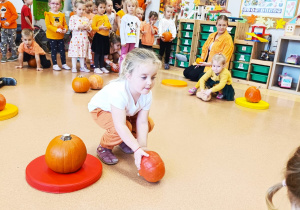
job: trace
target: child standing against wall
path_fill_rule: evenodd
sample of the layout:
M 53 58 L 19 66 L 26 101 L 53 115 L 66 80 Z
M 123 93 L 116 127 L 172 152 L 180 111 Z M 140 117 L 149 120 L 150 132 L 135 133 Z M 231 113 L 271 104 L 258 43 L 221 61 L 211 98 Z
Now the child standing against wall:
M 91 27 L 89 19 L 83 15 L 85 11 L 85 3 L 81 0 L 79 0 L 74 3 L 76 14 L 71 17 L 70 20 L 70 24 L 69 26 L 72 31 L 72 38 L 70 42 L 68 54 L 68 56 L 72 58 L 72 72 L 75 73 L 77 72 L 76 63 L 77 65 L 77 58 L 79 58 L 80 64 L 80 71 L 83 72 L 90 72 L 90 70 L 85 67 L 85 58 L 90 59 L 92 58 L 91 54 L 91 50 L 90 43 L 88 39 L 88 32 L 92 30 Z
M 58 66 L 57 61 L 57 53 L 59 52 L 60 54 L 62 66 L 63 69 L 70 70 L 71 68 L 66 64 L 65 47 L 63 38 L 68 29 L 68 27 L 66 23 L 65 14 L 60 12 L 59 10 L 61 6 L 61 0 L 50 0 L 49 3 L 50 10 L 51 11 L 43 13 L 45 14 L 45 23 L 47 28 L 46 33 L 46 35 L 49 41 L 51 48 L 51 57 L 53 65 L 53 70 L 59 71 L 62 69 Z
M 166 7 L 165 5 L 164 17 L 159 22 L 159 36 L 161 40 L 160 43 L 160 48 L 159 53 L 162 58 L 165 53 L 164 61 L 165 60 L 164 64 L 164 68 L 167 69 L 169 69 L 169 60 L 171 49 L 171 44 L 172 40 L 176 37 L 176 27 L 174 22 L 171 18 L 173 14 L 174 10 L 173 6 L 167 5 Z M 171 40 L 167 42 L 164 38 L 162 34 L 168 31 L 172 34 L 172 36 Z
M 12 3 L 6 0 L 0 0 L 1 16 L 0 24 L 1 30 L 1 42 L 0 46 L 2 55 L 1 63 L 16 61 L 18 59 L 16 43 L 15 43 L 17 32 L 17 23 L 18 13 L 17 15 L 16 9 Z M 11 57 L 7 59 L 7 44 L 11 49 L 12 56 Z
M 25 29 L 29 29 L 34 30 L 34 27 L 32 23 L 32 16 L 31 9 L 29 7 L 31 4 L 32 6 L 33 0 L 23 0 L 24 5 L 23 6 L 21 12 L 21 26 L 22 30 Z
M 148 133 L 153 129 L 154 125 L 153 121 L 149 117 L 149 113 L 152 100 L 152 94 L 151 89 L 154 87 L 156 74 L 161 65 L 160 61 L 157 57 L 154 52 L 146 49 L 137 48 L 128 53 L 122 64 L 122 72 L 117 80 L 112 81 L 96 94 L 89 102 L 88 108 L 95 122 L 102 128 L 107 130 L 102 137 L 99 145 L 97 149 L 97 154 L 103 163 L 110 165 L 116 164 L 119 160 L 112 152 L 113 148 L 118 145 L 122 151 L 128 154 L 134 153 L 135 165 L 139 170 L 142 156 L 149 156 L 145 151 L 147 144 L 147 139 Z
M 112 32 L 114 32 L 115 28 L 114 26 L 116 14 L 115 13 L 113 10 L 113 4 L 112 0 L 107 0 L 106 3 L 107 1 L 106 8 L 106 14 L 109 19 L 111 26 L 110 34 Z
M 126 14 L 122 17 L 121 21 L 120 34 L 122 48 L 121 49 L 121 53 L 120 62 L 119 66 L 121 66 L 122 60 L 125 58 L 126 54 L 135 48 L 139 47 L 139 43 L 140 25 L 140 20 L 135 16 L 137 5 L 137 0 L 125 0 L 123 6 L 124 4 L 124 10 Z
M 104 60 L 104 56 L 108 55 L 109 53 L 109 31 L 111 27 L 108 17 L 103 13 L 105 13 L 106 5 L 106 0 L 99 0 L 95 3 L 98 9 L 98 15 L 95 15 L 92 22 L 92 29 L 97 32 L 94 36 L 92 44 L 92 50 L 94 53 L 94 60 L 95 66 L 94 73 L 100 74 L 105 73 L 109 73 L 109 72 L 105 67 Z
M 141 41 L 142 45 L 143 48 L 152 49 L 152 48 L 154 41 L 154 36 L 158 33 L 158 29 L 155 25 L 156 22 L 158 18 L 158 14 L 156 12 L 152 11 L 149 14 L 149 23 L 145 23 L 141 25 L 141 29 L 142 39 Z

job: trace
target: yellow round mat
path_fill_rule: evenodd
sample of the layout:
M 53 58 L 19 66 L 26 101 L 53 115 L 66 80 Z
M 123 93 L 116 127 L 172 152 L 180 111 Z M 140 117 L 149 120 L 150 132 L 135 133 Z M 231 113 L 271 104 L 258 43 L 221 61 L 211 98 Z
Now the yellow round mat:
M 5 120 L 13 117 L 17 115 L 18 114 L 18 110 L 17 106 L 13 105 L 14 104 L 9 104 L 7 103 L 4 109 L 5 110 L 0 111 L 0 121 L 3 120 Z
M 169 79 L 165 79 L 160 82 L 164 85 L 176 87 L 185 87 L 187 86 L 187 82 L 181 80 Z
M 236 98 L 235 103 L 241 106 L 253 109 L 268 109 L 269 107 L 269 103 L 266 102 L 262 100 L 257 103 L 251 103 L 247 101 L 245 97 L 239 97 L 241 98 Z

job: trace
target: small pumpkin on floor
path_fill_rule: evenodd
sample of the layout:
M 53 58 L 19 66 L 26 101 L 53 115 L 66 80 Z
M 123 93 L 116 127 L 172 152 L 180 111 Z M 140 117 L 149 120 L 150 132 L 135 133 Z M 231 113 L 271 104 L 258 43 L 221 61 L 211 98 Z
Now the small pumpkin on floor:
M 257 103 L 261 100 L 261 96 L 260 91 L 257 87 L 253 86 L 252 86 L 248 88 L 245 93 L 245 97 L 248 102 L 253 103 Z
M 4 110 L 6 105 L 6 99 L 1 93 L 0 95 L 0 111 Z
M 85 161 L 87 155 L 87 151 L 86 147 L 84 143 L 78 136 L 70 134 L 63 134 L 65 135 L 60 135 L 51 140 L 46 150 L 45 157 L 46 162 L 49 168 L 54 171 L 58 173 L 72 173 L 78 171 L 81 167 Z
M 149 157 L 147 157 L 143 156 L 141 162 L 141 167 L 139 171 L 139 175 L 144 177 L 145 180 L 149 182 L 157 182 L 162 179 L 165 173 L 165 168 L 164 163 L 161 158 L 156 152 L 152 151 L 147 151 L 145 152 L 149 154 Z
M 102 89 L 103 85 L 103 80 L 101 76 L 94 74 L 90 76 L 88 80 L 89 80 L 90 84 L 90 88 L 94 90 L 97 90 Z
M 198 57 L 196 60 L 196 63 L 199 64 L 202 62 L 204 62 L 203 59 Z
M 211 100 L 211 95 L 207 95 L 202 92 L 203 91 L 198 91 L 196 94 L 196 96 L 206 102 Z
M 38 67 L 37 66 L 36 59 L 35 58 L 31 58 L 28 62 L 29 67 L 34 68 Z
M 73 79 L 72 83 L 72 87 L 75 92 L 79 93 L 83 93 L 87 92 L 90 88 L 90 83 L 88 79 L 89 78 L 84 77 L 81 75 L 79 75 L 79 76 Z

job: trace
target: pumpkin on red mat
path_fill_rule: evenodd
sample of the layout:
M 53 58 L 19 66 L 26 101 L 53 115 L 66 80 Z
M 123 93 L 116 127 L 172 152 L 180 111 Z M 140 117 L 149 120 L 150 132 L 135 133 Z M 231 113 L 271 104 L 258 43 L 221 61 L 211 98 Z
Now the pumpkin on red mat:
M 36 68 L 37 66 L 36 59 L 35 58 L 31 58 L 28 62 L 29 67 Z
M 71 173 L 79 170 L 85 161 L 87 154 L 87 150 L 85 145 L 83 141 L 78 137 L 74 135 L 70 134 L 65 134 L 57 136 L 52 140 L 50 142 L 46 150 L 45 157 L 46 162 L 49 168 L 56 172 L 61 173 Z
M 1 93 L 0 95 L 0 111 L 4 110 L 6 105 L 6 99 Z
M 101 76 L 94 74 L 90 76 L 88 80 L 89 80 L 90 84 L 90 88 L 94 90 L 98 90 L 102 88 L 103 86 L 103 80 Z
M 75 92 L 82 93 L 87 92 L 90 88 L 90 83 L 88 79 L 87 78 L 80 75 L 81 76 L 76 77 L 72 82 L 72 87 Z
M 253 103 L 257 103 L 261 100 L 261 96 L 260 91 L 257 87 L 253 86 L 252 86 L 248 88 L 245 93 L 245 97 L 247 101 Z
M 141 167 L 139 171 L 139 175 L 143 176 L 145 180 L 146 180 L 149 182 L 157 182 L 162 179 L 165 173 L 165 168 L 164 163 L 158 154 L 159 153 L 157 153 L 153 151 L 147 151 L 145 152 L 149 154 L 149 157 L 147 157 L 143 156 L 141 162 Z
M 172 38 L 172 34 L 168 31 L 166 33 L 165 31 L 162 35 L 165 41 L 165 42 L 169 42 Z

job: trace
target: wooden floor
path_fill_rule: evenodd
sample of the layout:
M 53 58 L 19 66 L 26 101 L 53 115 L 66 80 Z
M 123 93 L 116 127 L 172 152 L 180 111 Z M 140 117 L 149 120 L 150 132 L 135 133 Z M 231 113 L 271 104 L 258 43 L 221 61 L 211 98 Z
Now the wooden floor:
M 25 168 L 32 160 L 45 153 L 46 148 L 51 139 L 60 134 L 71 133 L 83 138 L 89 154 L 96 156 L 96 151 L 100 138 L 104 131 L 94 123 L 87 109 L 88 102 L 97 91 L 92 90 L 84 94 L 74 93 L 71 86 L 72 80 L 77 74 L 66 71 L 57 72 L 50 69 L 41 72 L 25 68 L 21 70 L 14 69 L 15 63 L 0 64 L 0 77 L 15 77 L 18 82 L 17 86 L 5 86 L 0 89 L 0 93 L 6 96 L 7 102 L 18 106 L 19 114 L 14 118 L 0 122 L 0 150 L 1 168 L 0 201 L 1 209 L 73 209 L 131 209 L 152 209 L 174 210 L 178 209 L 223 210 L 258 210 L 267 209 L 264 200 L 266 190 L 272 185 L 282 180 L 285 164 L 291 153 L 300 143 L 300 97 L 267 90 L 261 90 L 263 100 L 270 102 L 270 110 L 256 110 L 240 107 L 234 103 L 215 99 L 206 103 L 193 96 L 189 96 L 187 90 L 196 83 L 185 80 L 182 75 L 182 69 L 160 70 L 153 91 L 154 98 L 150 114 L 156 124 L 154 129 L 149 135 L 148 148 L 159 153 L 164 161 L 166 168 L 165 178 L 156 184 L 150 184 L 137 175 L 133 156 L 124 154 L 117 148 L 113 150 L 120 160 L 116 166 L 103 165 L 103 173 L 101 179 L 91 186 L 75 192 L 63 194 L 52 194 L 39 191 L 29 186 L 25 179 Z M 284 188 L 275 196 L 274 203 L 281 209 L 291 209 Z M 176 88 L 162 85 L 160 80 L 169 78 L 188 81 L 188 87 Z M 242 97 L 246 89 L 247 85 L 233 84 L 237 97 Z M 105 83 L 118 76 L 114 73 L 102 75 Z M 83 73 L 87 77 L 93 73 Z

